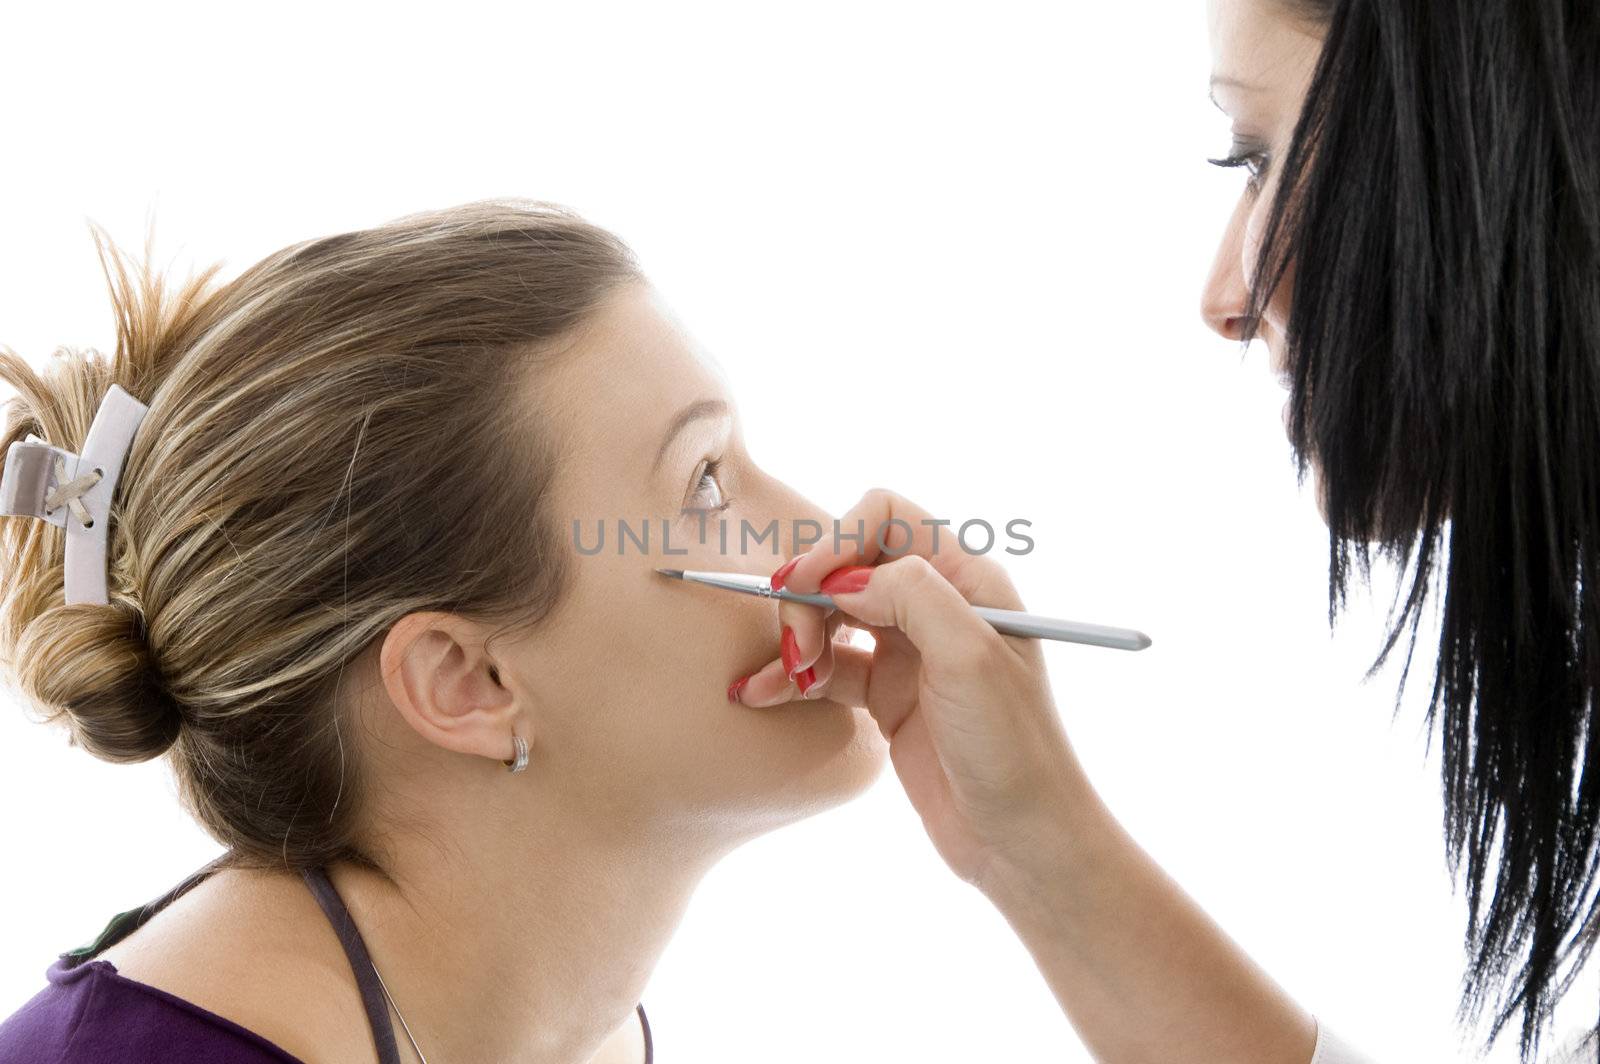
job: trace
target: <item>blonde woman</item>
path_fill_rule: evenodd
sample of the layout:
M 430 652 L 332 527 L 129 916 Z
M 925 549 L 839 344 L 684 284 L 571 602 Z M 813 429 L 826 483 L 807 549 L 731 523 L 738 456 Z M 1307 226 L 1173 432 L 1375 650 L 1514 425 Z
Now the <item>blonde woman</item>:
M 113 384 L 149 408 L 132 439 L 108 517 L 105 603 L 64 603 L 62 530 L 24 516 L 0 517 L 0 657 L 16 690 L 96 757 L 125 763 L 169 756 L 186 808 L 226 848 L 223 856 L 49 965 L 47 985 L 0 1027 L 0 1061 L 15 1062 L 495 1061 L 636 1064 L 653 1056 L 641 991 L 705 871 L 741 842 L 856 795 L 880 773 L 888 746 L 866 711 L 819 699 L 806 713 L 759 714 L 731 700 L 726 685 L 781 643 L 775 608 L 759 599 L 690 594 L 653 573 L 670 532 L 671 564 L 768 572 L 793 551 L 792 522 L 829 516 L 750 462 L 727 387 L 612 235 L 554 206 L 514 201 L 474 203 L 289 246 L 219 286 L 206 274 L 176 289 L 103 253 L 118 324 L 111 357 L 61 351 L 41 373 L 0 351 L 0 378 L 16 389 L 0 441 L 80 446 Z M 698 529 L 706 518 L 785 530 L 736 559 Z M 614 540 L 622 517 L 650 537 L 647 551 Z

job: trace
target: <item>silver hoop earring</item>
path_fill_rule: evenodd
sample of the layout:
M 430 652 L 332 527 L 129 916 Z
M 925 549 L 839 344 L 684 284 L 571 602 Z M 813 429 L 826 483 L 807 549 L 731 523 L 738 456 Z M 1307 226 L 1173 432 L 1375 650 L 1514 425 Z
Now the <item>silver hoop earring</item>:
M 511 773 L 521 772 L 526 768 L 528 761 L 528 749 L 526 741 L 521 736 L 513 735 L 513 740 L 515 753 L 513 759 L 503 759 L 502 763 L 508 766 Z

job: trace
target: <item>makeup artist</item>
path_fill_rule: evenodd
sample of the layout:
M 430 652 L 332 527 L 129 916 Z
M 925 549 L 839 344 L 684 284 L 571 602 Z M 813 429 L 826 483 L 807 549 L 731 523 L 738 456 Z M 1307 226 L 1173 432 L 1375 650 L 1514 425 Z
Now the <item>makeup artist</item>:
M 1351 550 L 1416 562 L 1414 591 L 1397 629 L 1416 616 L 1444 546 L 1449 546 L 1432 725 L 1443 729 L 1446 855 L 1481 903 L 1471 917 L 1465 1003 L 1517 1035 L 1522 1061 L 1600 1060 L 1584 1029 L 1548 1037 L 1564 965 L 1583 965 L 1593 938 L 1600 799 L 1600 603 L 1582 579 L 1600 566 L 1600 7 L 1586 0 L 1211 0 L 1212 100 L 1233 119 L 1233 147 L 1219 162 L 1248 174 L 1202 293 L 1205 323 L 1231 340 L 1263 340 L 1291 395 L 1287 428 L 1302 480 L 1312 470 L 1331 541 L 1330 608 L 1342 601 Z M 927 513 L 901 497 L 875 490 L 841 520 L 847 529 L 901 519 L 920 533 L 904 556 L 828 537 L 774 574 L 790 590 L 826 593 L 877 637 L 872 651 L 831 642 L 822 609 L 783 602 L 784 653 L 736 692 L 746 705 L 773 707 L 802 696 L 789 676 L 812 668 L 806 694 L 867 706 L 891 741 L 893 765 L 943 859 L 995 903 L 1025 942 L 1085 1045 L 1103 1062 L 1346 1064 L 1367 1059 L 1285 995 L 1132 840 L 1088 782 L 1053 705 L 1038 641 L 999 636 L 967 604 L 1025 608 L 999 564 L 928 539 Z

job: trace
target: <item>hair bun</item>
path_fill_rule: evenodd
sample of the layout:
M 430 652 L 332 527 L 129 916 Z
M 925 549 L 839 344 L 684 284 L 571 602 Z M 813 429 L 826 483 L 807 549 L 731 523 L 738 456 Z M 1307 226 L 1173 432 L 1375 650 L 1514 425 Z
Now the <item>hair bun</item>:
M 161 756 L 177 741 L 183 718 L 175 701 L 161 687 L 154 659 L 143 636 L 138 611 L 115 599 L 108 604 L 53 605 L 32 619 L 13 648 L 16 658 L 9 665 L 24 695 L 45 711 L 52 722 L 65 715 L 70 719 L 70 742 L 107 761 L 125 763 L 146 761 Z

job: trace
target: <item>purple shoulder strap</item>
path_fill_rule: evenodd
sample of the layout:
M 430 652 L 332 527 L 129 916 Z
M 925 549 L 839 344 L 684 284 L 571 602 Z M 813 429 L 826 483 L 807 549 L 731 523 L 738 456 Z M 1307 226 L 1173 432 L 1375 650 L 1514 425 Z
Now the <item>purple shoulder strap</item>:
M 302 873 L 309 887 L 337 934 L 353 969 L 371 1027 L 380 1064 L 400 1064 L 398 1049 L 389 1015 L 389 1005 L 362 937 L 345 905 L 323 869 L 317 867 L 303 869 Z

